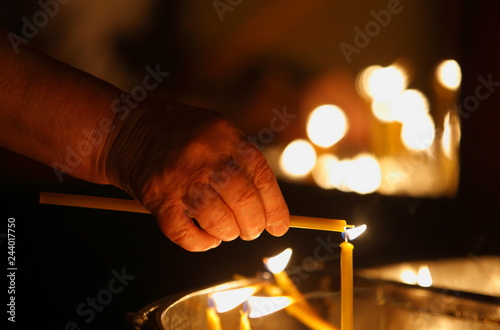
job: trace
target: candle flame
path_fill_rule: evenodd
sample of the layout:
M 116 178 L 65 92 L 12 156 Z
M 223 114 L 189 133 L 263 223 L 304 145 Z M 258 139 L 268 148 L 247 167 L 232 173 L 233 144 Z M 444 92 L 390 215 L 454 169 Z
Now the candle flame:
M 287 248 L 282 252 L 274 257 L 264 258 L 264 263 L 269 271 L 274 274 L 281 272 L 285 269 L 290 259 L 292 254 L 292 250 L 291 248 Z
M 241 304 L 259 290 L 259 286 L 255 285 L 256 286 L 252 286 L 236 289 L 216 292 L 211 294 L 211 299 L 216 308 L 217 312 L 222 313 L 226 312 L 235 308 Z
M 290 297 L 286 296 L 268 297 L 257 297 L 249 297 L 247 301 L 248 315 L 251 318 L 256 318 L 271 314 L 283 309 L 290 305 L 295 301 Z
M 424 287 L 430 287 L 432 284 L 432 277 L 429 269 L 428 266 L 421 266 L 419 269 L 417 277 L 417 282 L 419 286 Z
M 361 225 L 361 226 L 348 229 L 346 229 L 344 233 L 343 233 L 348 240 L 353 240 L 355 239 L 362 234 L 366 230 L 367 226 L 365 225 Z
M 408 284 L 416 284 L 418 280 L 418 276 L 416 272 L 414 270 L 408 269 L 406 269 L 401 272 L 400 277 L 402 282 Z

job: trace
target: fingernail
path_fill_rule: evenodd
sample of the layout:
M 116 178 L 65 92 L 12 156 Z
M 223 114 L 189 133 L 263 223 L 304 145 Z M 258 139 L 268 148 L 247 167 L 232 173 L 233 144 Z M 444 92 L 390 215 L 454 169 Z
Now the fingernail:
M 284 221 L 279 221 L 268 225 L 268 232 L 276 236 L 280 236 L 286 233 L 288 229 L 288 226 L 286 222 Z
M 211 247 L 207 248 L 210 249 L 208 250 L 213 249 L 219 246 L 222 242 L 223 241 L 219 240 L 215 242 L 214 243 Z
M 242 239 L 246 241 L 250 241 L 258 238 L 261 234 L 261 232 L 259 232 L 257 233 L 244 236 L 240 236 L 241 238 Z

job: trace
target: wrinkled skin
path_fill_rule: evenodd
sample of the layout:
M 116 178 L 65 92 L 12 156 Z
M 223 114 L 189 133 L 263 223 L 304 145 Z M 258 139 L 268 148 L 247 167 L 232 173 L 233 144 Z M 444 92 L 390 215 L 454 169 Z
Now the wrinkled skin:
M 273 173 L 259 149 L 245 139 L 243 133 L 221 114 L 214 111 L 200 109 L 169 101 L 157 99 L 149 102 L 145 111 L 127 115 L 123 122 L 118 119 L 119 133 L 110 140 L 110 150 L 106 166 L 110 181 L 128 192 L 146 206 L 157 219 L 160 229 L 169 239 L 189 251 L 203 251 L 216 247 L 223 241 L 231 241 L 240 236 L 243 240 L 255 239 L 265 230 L 276 236 L 281 236 L 288 230 L 289 213 Z

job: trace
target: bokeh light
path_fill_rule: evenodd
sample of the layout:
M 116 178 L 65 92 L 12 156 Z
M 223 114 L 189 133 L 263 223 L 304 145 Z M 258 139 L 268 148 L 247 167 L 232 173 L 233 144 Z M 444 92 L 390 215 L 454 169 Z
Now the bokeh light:
M 367 154 L 360 154 L 353 158 L 339 161 L 332 164 L 332 168 L 329 174 L 330 181 L 333 186 L 341 191 L 350 192 L 355 192 L 361 194 L 366 194 L 374 192 L 380 187 L 382 180 L 382 176 L 380 166 L 378 162 L 374 156 Z
M 456 155 L 457 150 L 460 139 L 460 125 L 456 117 L 452 116 L 451 112 L 448 112 L 444 118 L 443 129 L 443 133 L 441 139 L 441 147 L 444 154 L 448 159 L 453 159 L 454 155 Z
M 346 183 L 350 190 L 360 194 L 366 194 L 374 192 L 379 188 L 382 180 L 380 165 L 374 156 L 367 154 L 360 154 L 350 161 L 348 166 L 346 168 L 347 170 Z
M 429 149 L 432 145 L 434 141 L 435 135 L 435 127 L 434 122 L 430 114 L 426 113 L 428 114 L 407 116 L 403 124 L 401 134 L 401 138 L 404 145 L 408 148 L 412 150 L 425 150 Z
M 316 153 L 313 146 L 307 140 L 301 139 L 297 139 L 288 144 L 281 155 L 280 160 L 280 167 L 286 175 L 292 178 L 300 178 L 309 174 L 315 165 L 316 161 Z
M 334 105 L 323 105 L 314 109 L 308 117 L 307 126 L 307 133 L 310 140 L 318 146 L 326 148 L 330 147 L 340 140 L 346 134 L 348 127 L 347 119 L 343 111 L 338 107 Z
M 315 167 L 312 171 L 312 175 L 315 182 L 318 186 L 324 189 L 330 189 L 335 188 L 332 182 L 331 176 L 336 163 L 338 162 L 338 158 L 332 154 L 323 154 L 318 157 Z
M 448 89 L 453 90 L 457 90 L 461 83 L 462 76 L 461 69 L 457 61 L 453 60 L 443 60 L 438 66 L 436 70 L 436 74 L 438 82 L 443 86 Z
M 403 92 L 407 86 L 407 78 L 405 72 L 400 67 L 393 65 L 386 67 L 382 67 L 369 71 L 367 77 L 362 79 L 366 79 L 366 93 L 374 100 L 381 101 L 393 99 Z
M 393 118 L 397 121 L 403 123 L 407 120 L 412 120 L 416 117 L 413 116 L 422 116 L 428 113 L 430 109 L 429 102 L 427 98 L 423 93 L 418 90 L 413 89 L 406 90 L 400 95 L 395 99 L 392 105 L 392 110 Z

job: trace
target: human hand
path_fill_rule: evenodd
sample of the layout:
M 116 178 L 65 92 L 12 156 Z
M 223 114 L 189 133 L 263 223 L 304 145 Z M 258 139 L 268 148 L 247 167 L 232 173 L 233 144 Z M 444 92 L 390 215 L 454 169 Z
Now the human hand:
M 110 182 L 120 187 L 137 199 L 155 216 L 162 231 L 169 239 L 189 251 L 203 251 L 216 247 L 223 241 L 231 241 L 238 237 L 248 241 L 257 238 L 265 228 L 273 236 L 281 236 L 288 230 L 289 214 L 275 177 L 259 149 L 245 138 L 242 132 L 220 113 L 214 111 L 201 109 L 161 99 L 148 102 L 143 109 L 136 109 L 128 113 L 117 113 L 117 132 L 108 142 L 109 153 L 106 160 L 106 169 Z

